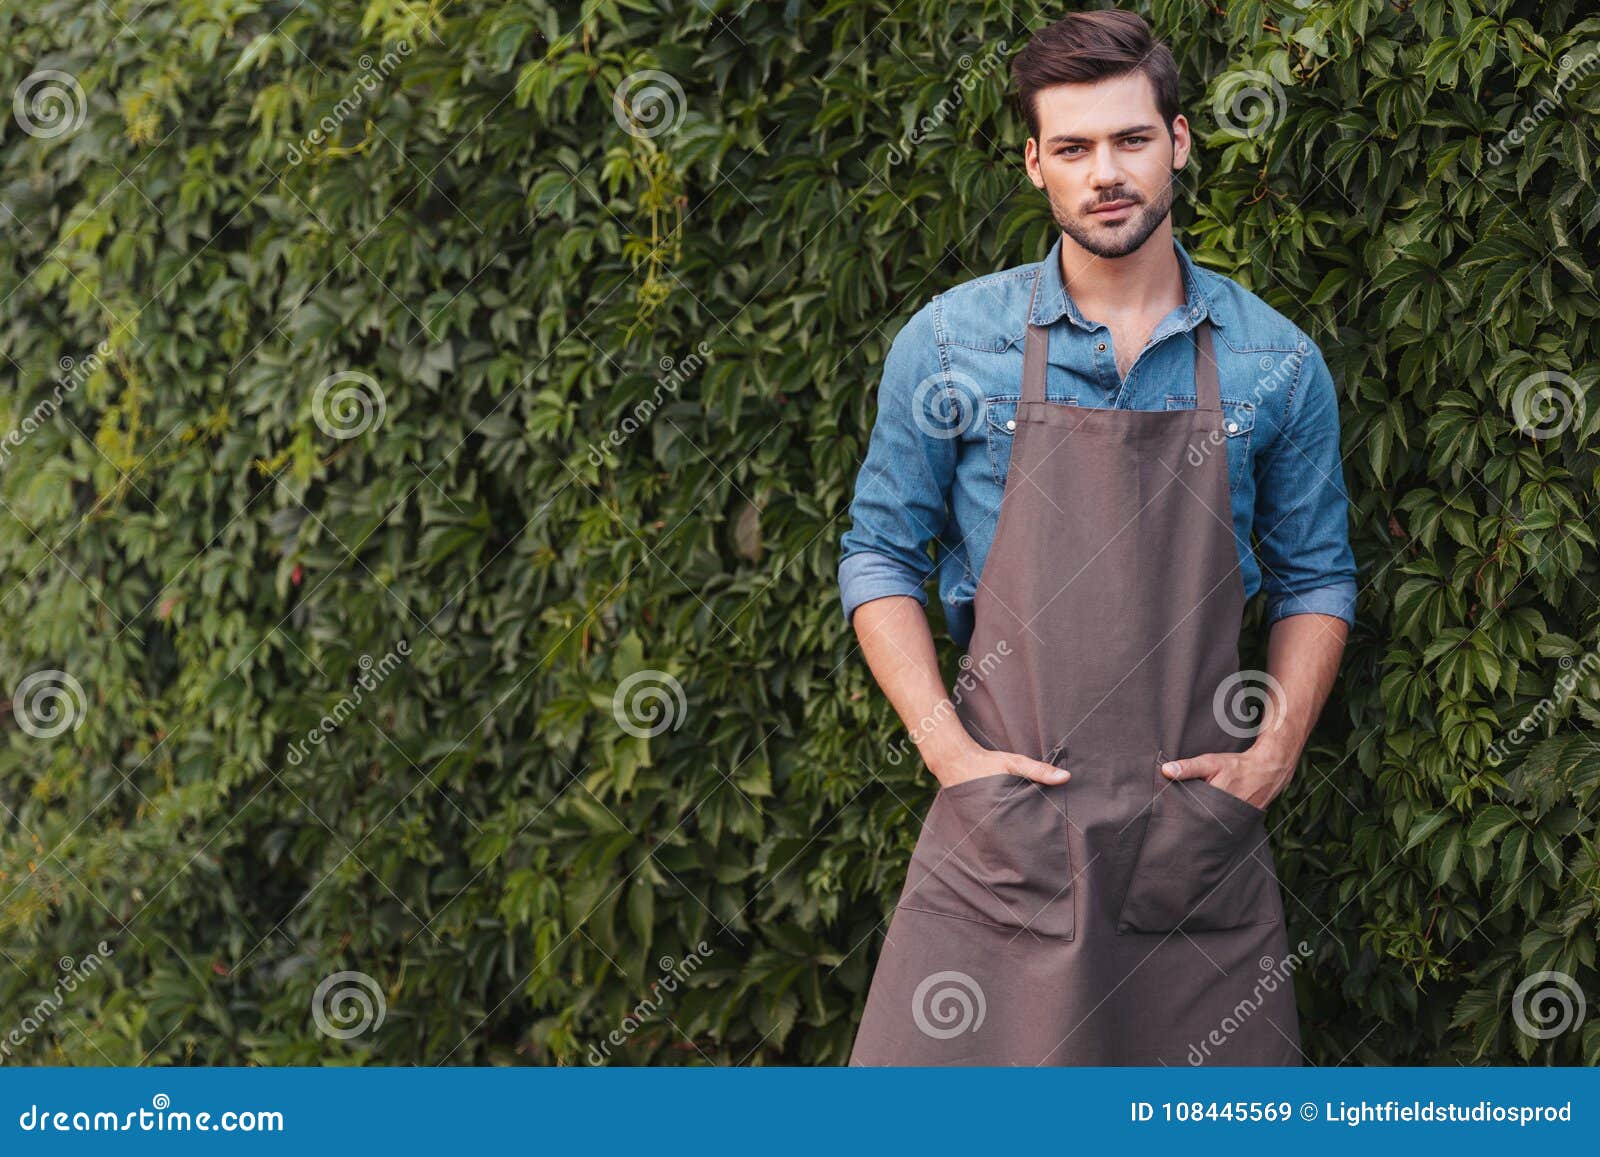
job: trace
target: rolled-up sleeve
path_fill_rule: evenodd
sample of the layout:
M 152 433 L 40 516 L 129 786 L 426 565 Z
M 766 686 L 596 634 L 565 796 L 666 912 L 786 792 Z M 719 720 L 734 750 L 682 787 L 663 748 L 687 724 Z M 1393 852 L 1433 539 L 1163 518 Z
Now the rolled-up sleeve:
M 1289 399 L 1281 435 L 1257 460 L 1257 497 L 1254 522 L 1269 624 L 1292 614 L 1314 613 L 1337 616 L 1354 626 L 1357 589 L 1355 566 L 1348 533 L 1348 497 L 1343 475 L 1337 396 L 1332 376 L 1320 351 L 1314 345 L 1302 359 L 1298 382 Z
M 944 396 L 931 303 L 912 316 L 892 341 L 877 391 L 877 411 L 864 461 L 858 473 L 849 510 L 851 525 L 842 536 L 838 578 L 843 612 L 847 623 L 856 608 L 869 600 L 894 595 L 912 596 L 926 607 L 925 585 L 936 565 L 927 549 L 945 524 L 948 499 L 956 462 L 956 442 L 935 419 Z

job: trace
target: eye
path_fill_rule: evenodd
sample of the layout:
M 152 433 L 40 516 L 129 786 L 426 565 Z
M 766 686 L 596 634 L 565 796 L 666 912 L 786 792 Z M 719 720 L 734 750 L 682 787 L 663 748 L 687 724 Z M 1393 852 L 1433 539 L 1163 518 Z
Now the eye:
M 1136 145 L 1147 143 L 1150 138 L 1146 136 L 1136 134 L 1128 137 L 1123 138 L 1123 144 Z
M 1077 151 L 1081 150 L 1083 146 L 1073 145 L 1067 145 L 1057 150 L 1057 155 L 1076 155 Z

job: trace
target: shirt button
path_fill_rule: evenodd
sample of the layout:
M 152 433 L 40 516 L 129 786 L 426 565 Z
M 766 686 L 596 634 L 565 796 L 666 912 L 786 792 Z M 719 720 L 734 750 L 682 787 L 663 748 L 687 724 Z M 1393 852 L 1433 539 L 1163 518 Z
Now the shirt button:
M 1015 430 L 1016 423 L 1014 419 L 1008 419 L 1005 425 L 1007 430 Z
M 1229 421 L 1226 425 L 1227 433 L 1236 433 L 1238 429 L 1237 423 L 1233 421 Z
M 1102 352 L 1106 350 L 1106 344 L 1103 342 L 1097 344 L 1097 350 Z

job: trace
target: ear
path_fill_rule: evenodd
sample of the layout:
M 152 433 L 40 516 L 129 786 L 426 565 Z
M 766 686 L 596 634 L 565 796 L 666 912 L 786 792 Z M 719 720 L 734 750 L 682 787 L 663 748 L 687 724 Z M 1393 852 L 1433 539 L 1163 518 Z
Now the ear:
M 1192 142 L 1189 124 L 1184 114 L 1177 114 L 1170 131 L 1173 143 L 1173 159 L 1172 166 L 1175 171 L 1185 168 L 1188 160 Z
M 1024 167 L 1030 181 L 1039 189 L 1044 189 L 1045 185 L 1040 168 L 1039 159 L 1040 155 L 1037 139 L 1031 135 L 1027 140 L 1025 146 Z

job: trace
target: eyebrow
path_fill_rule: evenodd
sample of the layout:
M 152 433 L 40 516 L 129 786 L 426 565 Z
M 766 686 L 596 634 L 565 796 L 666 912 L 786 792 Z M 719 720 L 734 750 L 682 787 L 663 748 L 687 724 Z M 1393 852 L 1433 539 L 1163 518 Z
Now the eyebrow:
M 1046 146 L 1068 143 L 1091 143 L 1097 138 L 1068 134 L 1056 134 L 1045 141 Z M 1138 134 L 1152 134 L 1157 127 L 1152 124 L 1144 124 L 1118 130 L 1108 135 L 1112 139 Z

